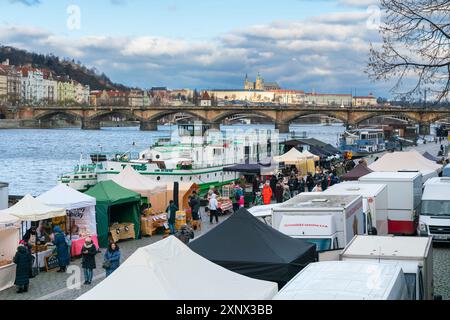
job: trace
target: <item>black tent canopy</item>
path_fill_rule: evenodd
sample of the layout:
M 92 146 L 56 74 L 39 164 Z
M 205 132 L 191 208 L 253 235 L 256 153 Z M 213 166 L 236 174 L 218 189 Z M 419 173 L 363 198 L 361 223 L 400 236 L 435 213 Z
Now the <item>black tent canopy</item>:
M 192 250 L 209 260 L 230 270 L 249 277 L 262 280 L 277 282 L 280 289 L 308 264 L 317 260 L 316 246 L 303 240 L 292 238 L 281 233 L 257 219 L 242 207 L 240 210 L 214 229 L 189 244 Z
M 440 159 L 434 156 L 428 152 L 424 152 L 426 153 L 423 153 L 423 156 L 429 160 L 436 162 L 438 162 Z
M 224 167 L 222 171 L 229 172 L 236 172 L 252 174 L 259 174 L 261 173 L 261 169 L 266 169 L 271 167 L 271 164 L 262 164 L 258 163 L 256 164 L 240 164 L 228 167 Z
M 341 177 L 341 180 L 344 181 L 356 181 L 361 177 L 373 172 L 373 171 L 364 164 L 360 163 L 353 169 Z

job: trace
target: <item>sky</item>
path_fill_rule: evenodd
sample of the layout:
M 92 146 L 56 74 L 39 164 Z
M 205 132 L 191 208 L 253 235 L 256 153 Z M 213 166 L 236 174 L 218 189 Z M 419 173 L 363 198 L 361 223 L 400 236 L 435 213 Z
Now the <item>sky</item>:
M 170 88 L 227 89 L 242 88 L 245 73 L 253 80 L 259 71 L 266 81 L 277 81 L 284 88 L 318 92 L 353 93 L 364 95 L 370 93 L 385 97 L 389 96 L 390 83 L 372 83 L 364 72 L 367 63 L 370 43 L 380 43 L 380 38 L 376 25 L 379 18 L 376 6 L 379 0 L 281 0 L 277 1 L 249 0 L 79 0 L 0 0 L 0 44 L 9 45 L 39 53 L 52 53 L 59 56 L 77 60 L 106 74 L 115 82 L 146 88 L 154 86 L 166 86 Z

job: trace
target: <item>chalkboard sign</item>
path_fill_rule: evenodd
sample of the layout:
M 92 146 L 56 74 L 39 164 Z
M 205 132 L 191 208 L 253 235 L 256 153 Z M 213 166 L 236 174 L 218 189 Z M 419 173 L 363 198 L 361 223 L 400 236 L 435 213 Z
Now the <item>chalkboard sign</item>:
M 53 269 L 55 269 L 59 267 L 59 263 L 58 259 L 56 255 L 51 255 L 47 257 L 45 257 L 45 267 L 47 272 Z

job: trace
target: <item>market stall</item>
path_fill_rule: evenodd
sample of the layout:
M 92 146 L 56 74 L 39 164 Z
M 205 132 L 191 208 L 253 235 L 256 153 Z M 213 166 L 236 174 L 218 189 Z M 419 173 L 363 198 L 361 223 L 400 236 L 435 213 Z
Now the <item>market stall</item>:
M 228 270 L 207 260 L 195 253 L 175 237 L 171 236 L 146 247 L 140 248 L 134 253 L 112 274 L 89 291 L 77 299 L 80 300 L 198 300 L 202 301 L 209 300 L 270 300 L 277 292 L 277 284 L 272 282 L 251 279 Z
M 299 151 L 295 148 L 293 148 L 283 155 L 274 157 L 274 161 L 281 163 L 283 163 L 286 165 L 291 165 L 296 166 L 299 172 L 299 174 L 305 175 L 309 172 L 310 173 L 314 173 L 314 171 L 311 171 L 311 168 L 308 168 L 308 156 L 307 156 Z
M 53 219 L 53 224 L 59 224 L 62 230 L 68 232 L 71 239 L 71 256 L 77 256 L 81 255 L 82 246 L 84 245 L 86 237 L 90 236 L 97 247 L 98 247 L 98 242 L 95 211 L 96 202 L 95 198 L 82 193 L 62 184 L 60 184 L 36 198 L 46 205 L 57 207 L 62 207 L 66 208 L 67 217 L 58 222 L 58 218 Z
M 292 238 L 279 232 L 256 218 L 246 210 L 242 208 L 226 220 L 188 245 L 192 250 L 210 261 L 230 270 L 255 279 L 277 282 L 281 288 L 308 264 L 317 260 L 316 246 L 304 240 Z
M 55 218 L 62 217 L 66 215 L 66 208 L 59 208 L 48 206 L 32 196 L 28 194 L 13 206 L 7 209 L 0 211 L 0 215 L 6 214 L 17 217 L 20 221 L 25 222 L 34 222 L 36 223 L 43 220 Z M 39 261 L 40 252 L 43 252 L 42 256 L 45 256 L 47 251 L 49 250 L 45 244 L 41 244 L 37 236 L 35 239 L 35 243 L 33 247 L 33 252 L 36 256 L 36 266 L 38 269 L 44 266 Z
M 150 203 L 153 210 L 157 212 L 164 212 L 167 206 L 167 185 L 164 183 L 159 183 L 144 176 L 140 174 L 131 167 L 127 167 L 119 174 L 112 179 L 114 182 L 123 187 L 138 193 Z
M 140 207 L 141 195 L 135 192 L 122 187 L 113 181 L 108 180 L 100 182 L 84 193 L 96 199 L 96 215 L 98 242 L 101 247 L 107 247 L 109 243 L 108 239 L 110 232 L 113 240 L 136 238 L 140 236 Z
M 427 159 L 415 150 L 405 152 L 398 152 L 388 153 L 384 155 L 379 159 L 367 167 L 376 172 L 385 172 L 411 170 L 415 171 L 419 171 L 423 176 L 422 182 L 425 183 L 429 179 L 433 177 L 437 177 L 442 170 L 442 165 L 437 164 L 434 162 Z
M 19 233 L 20 227 L 20 223 L 18 218 L 7 214 L 0 214 L 0 291 L 4 290 L 13 286 L 14 285 L 16 270 L 16 265 L 12 262 L 17 249 L 19 243 L 20 237 Z

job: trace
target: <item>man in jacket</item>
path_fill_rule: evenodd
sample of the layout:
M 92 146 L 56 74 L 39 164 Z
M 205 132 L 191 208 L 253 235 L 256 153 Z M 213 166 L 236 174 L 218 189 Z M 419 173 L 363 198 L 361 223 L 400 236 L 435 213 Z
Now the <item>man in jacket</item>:
M 212 194 L 210 199 L 209 202 L 208 208 L 210 213 L 210 222 L 212 225 L 213 221 L 214 216 L 217 224 L 218 222 L 219 224 L 218 213 L 218 202 L 215 194 Z
M 179 209 L 178 208 L 175 204 L 173 200 L 170 200 L 169 205 L 166 210 L 170 232 L 172 235 L 175 233 L 175 227 L 176 213 Z

